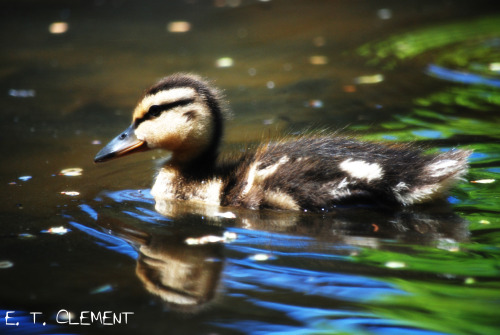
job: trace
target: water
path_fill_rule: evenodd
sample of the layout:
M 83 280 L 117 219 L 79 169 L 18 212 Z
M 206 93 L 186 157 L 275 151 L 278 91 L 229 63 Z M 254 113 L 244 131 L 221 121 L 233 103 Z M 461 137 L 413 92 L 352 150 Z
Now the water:
M 52 1 L 44 4 L 34 1 L 2 2 L 0 13 L 1 40 L 0 85 L 2 147 L 0 221 L 0 333 L 17 334 L 278 334 L 495 334 L 499 332 L 500 276 L 499 152 L 500 8 L 491 2 L 398 2 L 245 1 L 93 2 Z M 322 214 L 258 211 L 224 208 L 216 218 L 206 217 L 190 206 L 174 202 L 167 217 L 155 212 L 149 189 L 161 152 L 144 153 L 97 166 L 91 162 L 96 152 L 130 122 L 130 113 L 142 91 L 159 77 L 177 71 L 202 73 L 224 90 L 234 116 L 226 129 L 225 150 L 232 150 L 274 136 L 317 129 L 344 129 L 368 140 L 416 141 L 436 151 L 455 147 L 472 148 L 471 169 L 464 182 L 453 189 L 445 205 L 389 213 L 368 208 L 342 209 Z

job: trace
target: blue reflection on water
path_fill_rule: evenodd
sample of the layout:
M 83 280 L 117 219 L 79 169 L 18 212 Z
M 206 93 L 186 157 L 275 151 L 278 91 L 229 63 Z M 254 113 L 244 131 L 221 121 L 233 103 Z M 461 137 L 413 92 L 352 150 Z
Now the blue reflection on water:
M 139 190 L 123 190 L 112 192 L 105 192 L 104 195 L 105 196 L 112 199 L 117 203 L 120 203 L 132 201 L 136 202 L 137 201 L 152 204 L 154 203 L 154 200 L 148 189 L 143 189 Z
M 224 246 L 231 256 L 226 257 L 224 272 L 221 280 L 225 295 L 230 299 L 236 299 L 249 307 L 248 311 L 259 310 L 258 314 L 279 315 L 268 323 L 264 317 L 257 321 L 253 321 L 252 312 L 241 312 L 236 318 L 213 320 L 208 323 L 222 328 L 231 329 L 248 334 L 299 334 L 343 332 L 348 333 L 369 332 L 373 334 L 434 335 L 439 333 L 415 329 L 405 324 L 389 319 L 381 318 L 375 314 L 357 309 L 343 311 L 339 300 L 351 304 L 374 303 L 390 295 L 404 295 L 409 294 L 384 281 L 360 275 L 315 270 L 310 265 L 316 261 L 351 262 L 349 253 L 358 247 L 336 243 L 319 244 L 314 237 L 230 227 L 226 229 L 237 234 L 238 239 Z M 117 203 L 130 202 L 129 210 L 118 210 L 117 215 L 125 214 L 141 222 L 156 223 L 167 218 L 149 209 L 153 201 L 147 191 L 126 191 L 110 192 L 103 195 Z M 122 238 L 113 235 L 70 220 L 72 226 L 95 238 L 97 244 L 107 249 L 138 259 L 138 253 L 134 247 Z M 319 308 L 306 306 L 309 297 L 323 298 L 331 306 L 341 306 L 341 309 Z M 97 211 L 86 203 L 79 207 L 93 221 L 97 221 L 98 215 Z M 281 292 L 297 304 L 293 305 L 275 301 L 267 301 L 275 296 L 276 292 Z M 258 261 L 250 256 L 260 253 L 271 254 L 275 257 L 264 261 Z
M 280 311 L 295 321 L 301 323 L 298 325 L 280 325 L 257 321 L 246 320 L 230 323 L 221 320 L 213 323 L 219 326 L 240 331 L 245 330 L 247 334 L 257 335 L 266 334 L 330 334 L 334 333 L 355 334 L 364 334 L 368 332 L 372 334 L 424 335 L 439 335 L 444 334 L 435 332 L 416 329 L 395 321 L 382 319 L 371 313 L 351 310 L 341 310 L 327 309 L 290 305 L 279 303 L 260 301 L 255 301 L 255 304 L 262 308 L 272 311 Z
M 138 256 L 137 251 L 129 244 L 122 239 L 99 231 L 95 229 L 86 226 L 73 221 L 68 222 L 74 227 L 89 235 L 94 237 L 97 239 L 96 244 L 106 248 L 106 249 L 114 251 L 131 257 L 137 260 Z
M 442 132 L 434 130 L 425 129 L 423 130 L 418 130 L 412 131 L 413 134 L 417 136 L 428 138 L 437 139 L 439 139 L 444 137 L 442 133 Z
M 235 288 L 240 286 L 242 281 L 245 284 L 256 287 L 260 290 L 266 291 L 272 288 L 298 293 L 310 295 L 315 295 L 339 300 L 359 302 L 365 302 L 380 298 L 382 295 L 393 294 L 405 294 L 403 291 L 399 290 L 384 282 L 361 276 L 328 272 L 322 272 L 275 265 L 264 263 L 255 263 L 247 259 L 243 260 L 227 259 L 225 284 L 229 288 Z M 236 282 L 236 286 L 232 285 Z
M 144 208 L 137 207 L 135 208 L 138 212 L 127 211 L 123 211 L 123 213 L 131 216 L 136 219 L 140 220 L 140 221 L 149 223 L 156 224 L 161 221 L 172 221 L 166 218 L 167 217 L 160 216 L 154 211 Z
M 451 196 L 450 195 L 447 199 L 448 202 L 452 204 L 457 204 L 461 203 L 461 200 L 455 197 Z
M 433 64 L 429 64 L 426 70 L 426 73 L 444 80 L 466 84 L 483 85 L 491 86 L 496 87 L 500 87 L 500 80 L 481 76 L 482 75 L 466 72 L 453 70 Z
M 84 204 L 81 204 L 79 207 L 86 213 L 90 215 L 90 216 L 93 220 L 97 220 L 98 216 L 98 214 L 93 208 L 88 205 Z
M 470 155 L 470 159 L 474 161 L 479 161 L 481 160 L 489 157 L 489 155 L 485 153 L 478 152 L 474 152 Z

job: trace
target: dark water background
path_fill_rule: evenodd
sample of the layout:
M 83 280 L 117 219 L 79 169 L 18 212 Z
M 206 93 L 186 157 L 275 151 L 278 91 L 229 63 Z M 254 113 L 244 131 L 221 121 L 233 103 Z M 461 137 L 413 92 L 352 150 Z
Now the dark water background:
M 500 187 L 500 4 L 490 1 L 337 1 L 281 0 L 154 1 L 23 1 L 0 2 L 0 125 L 2 162 L 0 166 L 0 334 L 497 334 L 500 330 Z M 97 166 L 91 162 L 97 150 L 129 124 L 131 111 L 144 89 L 162 76 L 179 71 L 196 72 L 212 79 L 224 90 L 234 116 L 227 126 L 225 150 L 233 150 L 266 138 L 313 129 L 345 129 L 369 140 L 416 141 L 436 151 L 454 147 L 475 149 L 466 180 L 453 189 L 445 205 L 388 213 L 368 209 L 340 210 L 321 214 L 221 209 L 234 217 L 207 218 L 184 204 L 172 204 L 170 216 L 156 214 L 149 190 L 160 152 L 145 153 Z M 79 323 L 83 311 L 133 312 L 125 325 L 69 325 L 63 310 L 71 311 L 71 323 Z M 181 21 L 190 23 L 187 32 L 173 32 L 170 24 Z M 190 245 L 204 236 L 219 236 L 220 242 Z M 48 30 L 55 21 L 68 24 L 59 35 Z M 34 325 L 32 312 L 42 312 Z

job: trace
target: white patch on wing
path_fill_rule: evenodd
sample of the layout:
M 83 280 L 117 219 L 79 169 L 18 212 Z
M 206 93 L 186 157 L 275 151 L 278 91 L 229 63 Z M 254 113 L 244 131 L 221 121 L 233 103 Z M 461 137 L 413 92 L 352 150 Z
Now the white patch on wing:
M 349 185 L 349 181 L 348 183 L 347 178 L 343 178 L 343 180 L 335 187 L 338 189 L 344 188 L 348 186 Z
M 425 185 L 413 189 L 409 192 L 403 195 L 399 193 L 395 193 L 395 196 L 398 201 L 405 206 L 424 202 L 433 198 L 440 195 L 444 188 L 442 184 L 431 184 L 429 185 Z
M 261 180 L 263 180 L 274 173 L 275 173 L 278 168 L 278 167 L 287 162 L 288 162 L 289 158 L 286 156 L 282 156 L 278 162 L 263 169 L 257 171 L 257 176 L 259 176 Z
M 279 167 L 289 161 L 289 158 L 286 156 L 282 156 L 278 162 L 263 169 L 258 169 L 261 163 L 261 162 L 257 161 L 251 164 L 247 174 L 247 179 L 246 184 L 242 192 L 242 195 L 246 195 L 252 188 L 255 184 L 263 181 L 271 175 L 275 173 Z
M 329 188 L 331 187 L 332 189 L 330 192 L 334 199 L 340 199 L 348 197 L 351 195 L 351 190 L 347 187 L 351 184 L 355 184 L 355 182 L 350 182 L 346 179 L 348 178 L 344 178 L 337 184 L 332 186 L 327 187 Z
M 278 191 L 269 191 L 265 193 L 265 197 L 264 201 L 268 206 L 276 209 L 295 210 L 301 209 L 292 196 L 286 193 L 276 190 Z
M 401 192 L 399 191 L 407 190 L 409 189 L 408 185 L 404 182 L 400 182 L 395 186 L 394 186 L 393 190 L 396 192 Z
M 339 164 L 340 169 L 350 174 L 352 177 L 369 181 L 382 178 L 383 172 L 381 166 L 377 163 L 369 163 L 365 161 L 361 160 L 356 160 L 348 159 Z
M 459 162 L 455 160 L 446 159 L 444 160 L 440 160 L 436 162 L 429 165 L 426 169 L 430 172 L 432 177 L 439 177 L 455 173 L 459 164 Z
M 247 179 L 246 184 L 242 192 L 242 195 L 244 195 L 248 193 L 253 186 L 254 183 L 256 170 L 260 162 L 256 162 L 252 163 L 248 171 L 247 175 Z
M 330 192 L 334 199 L 340 199 L 345 198 L 351 195 L 351 191 L 348 189 L 334 189 Z

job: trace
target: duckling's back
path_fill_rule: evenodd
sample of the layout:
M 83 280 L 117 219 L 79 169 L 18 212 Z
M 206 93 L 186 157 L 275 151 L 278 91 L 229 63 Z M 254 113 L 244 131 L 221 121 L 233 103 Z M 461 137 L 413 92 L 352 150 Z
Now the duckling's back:
M 341 204 L 362 203 L 376 203 L 410 205 L 425 202 L 440 196 L 456 181 L 463 177 L 467 170 L 467 161 L 470 151 L 454 150 L 436 155 L 424 155 L 420 149 L 408 144 L 386 145 L 378 143 L 362 142 L 343 137 L 304 137 L 290 141 L 276 142 L 261 146 L 254 153 L 249 153 L 241 160 L 233 174 L 225 195 L 222 199 L 222 204 L 255 208 L 269 208 L 299 210 L 317 210 L 327 209 Z

